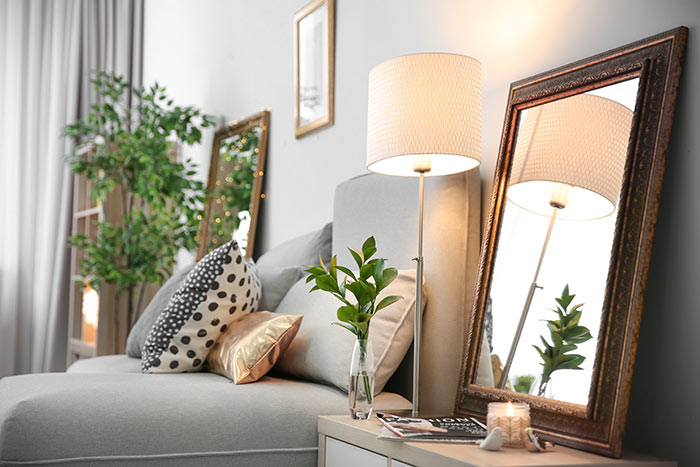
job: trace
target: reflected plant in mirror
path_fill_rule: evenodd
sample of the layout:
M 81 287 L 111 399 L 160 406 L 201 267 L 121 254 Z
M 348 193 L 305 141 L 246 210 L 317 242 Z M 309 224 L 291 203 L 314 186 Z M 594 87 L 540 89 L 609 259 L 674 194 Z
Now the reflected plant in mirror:
M 245 119 L 233 122 L 229 125 L 218 130 L 214 138 L 209 174 L 208 193 L 204 218 L 200 228 L 198 258 L 233 238 L 247 257 L 251 257 L 253 252 L 258 212 L 260 203 L 264 196 L 262 188 L 269 121 L 269 112 L 264 111 Z
M 208 252 L 229 240 L 232 232 L 240 248 L 246 250 L 248 242 L 248 231 L 250 227 L 250 214 L 251 196 L 257 168 L 260 135 L 262 131 L 261 126 L 257 126 L 247 132 L 234 135 L 222 141 L 219 150 L 219 165 L 218 170 L 220 174 L 215 184 L 213 197 L 217 205 L 216 214 L 209 219 L 209 230 L 210 236 Z
M 569 293 L 568 283 L 564 288 L 561 297 L 556 298 L 557 307 L 550 311 L 557 313 L 558 319 L 554 320 L 547 320 L 547 328 L 549 329 L 552 343 L 548 342 L 544 336 L 540 336 L 543 346 L 533 345 L 542 359 L 542 373 L 536 386 L 538 396 L 543 397 L 550 383 L 552 373 L 559 370 L 582 370 L 581 366 L 586 356 L 570 353 L 578 349 L 577 344 L 581 344 L 593 338 L 586 327 L 579 325 L 582 313 L 583 304 L 576 304 L 569 310 L 571 304 L 575 296 Z

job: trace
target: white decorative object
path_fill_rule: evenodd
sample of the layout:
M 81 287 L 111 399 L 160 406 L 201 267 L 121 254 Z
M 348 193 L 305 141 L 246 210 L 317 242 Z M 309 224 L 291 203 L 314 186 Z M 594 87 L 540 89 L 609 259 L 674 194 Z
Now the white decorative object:
M 524 403 L 500 402 L 493 402 L 488 404 L 487 425 L 487 431 L 489 435 L 496 429 L 502 430 L 503 447 L 520 448 L 526 447 L 524 439 L 525 435 L 524 430 L 530 426 L 530 410 L 529 405 Z
M 503 436 L 502 431 L 499 427 L 495 427 L 488 435 L 480 444 L 480 448 L 491 451 L 499 451 L 503 444 Z

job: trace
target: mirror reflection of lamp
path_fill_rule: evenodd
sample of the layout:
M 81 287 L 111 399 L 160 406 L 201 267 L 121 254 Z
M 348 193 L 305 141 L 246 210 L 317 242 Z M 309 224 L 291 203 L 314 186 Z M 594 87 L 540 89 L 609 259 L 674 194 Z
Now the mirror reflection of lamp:
M 98 320 L 99 304 L 99 296 L 96 290 L 91 287 L 89 281 L 87 281 L 83 292 L 81 314 L 82 312 L 82 326 L 81 333 L 83 341 L 94 345 L 96 342 L 96 332 Z
M 537 282 L 539 274 L 556 219 L 585 221 L 606 217 L 615 212 L 622 183 L 633 113 L 629 108 L 612 100 L 588 94 L 580 94 L 528 109 L 518 135 L 507 193 L 508 199 L 519 207 L 551 218 L 538 262 L 498 387 L 505 388 L 509 372 L 536 289 L 542 288 Z

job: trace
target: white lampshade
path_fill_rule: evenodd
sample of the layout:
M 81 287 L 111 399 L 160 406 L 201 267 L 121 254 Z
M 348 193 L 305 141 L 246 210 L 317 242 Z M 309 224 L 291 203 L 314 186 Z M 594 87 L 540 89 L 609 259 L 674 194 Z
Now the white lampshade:
M 520 207 L 545 216 L 552 216 L 552 190 L 570 187 L 568 195 L 564 194 L 564 208 L 558 211 L 556 218 L 574 220 L 588 220 L 608 216 L 615 211 L 623 178 L 633 112 L 625 106 L 614 101 L 593 95 L 581 94 L 541 105 L 527 110 L 525 120 L 519 130 L 507 195 L 508 199 Z
M 371 171 L 387 175 L 416 176 L 421 170 L 428 176 L 444 175 L 468 170 L 480 164 L 481 158 L 481 65 L 479 61 L 463 55 L 436 53 L 427 53 L 401 56 L 384 62 L 370 71 L 369 80 L 367 151 L 367 168 Z

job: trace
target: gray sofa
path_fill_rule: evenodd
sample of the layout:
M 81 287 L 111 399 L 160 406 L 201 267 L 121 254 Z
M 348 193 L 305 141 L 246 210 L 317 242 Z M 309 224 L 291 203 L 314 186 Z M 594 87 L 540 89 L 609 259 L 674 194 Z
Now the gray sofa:
M 338 389 L 320 384 L 268 376 L 253 384 L 235 385 L 224 377 L 208 373 L 172 374 L 140 374 L 140 360 L 118 355 L 78 361 L 64 373 L 37 374 L 10 377 L 0 380 L 0 465 L 233 465 L 238 466 L 315 465 L 317 454 L 316 416 L 347 413 L 347 395 Z M 421 361 L 421 409 L 428 411 L 449 413 L 453 407 L 462 354 L 465 325 L 470 312 L 479 243 L 479 177 L 478 171 L 426 181 L 425 286 L 429 298 L 424 315 L 424 334 Z M 360 243 L 372 233 L 381 247 L 380 253 L 399 268 L 411 268 L 417 234 L 417 180 L 365 174 L 340 185 L 336 191 L 333 225 L 333 253 L 339 255 L 340 263 L 349 261 L 343 247 Z M 407 408 L 411 406 L 401 394 L 410 398 L 410 352 L 383 392 L 375 398 L 375 407 L 386 410 Z

